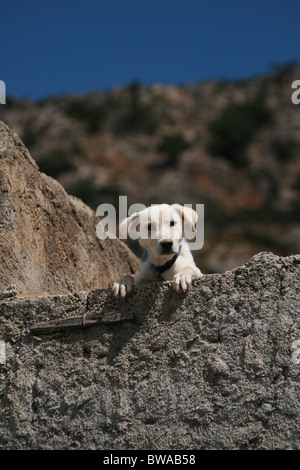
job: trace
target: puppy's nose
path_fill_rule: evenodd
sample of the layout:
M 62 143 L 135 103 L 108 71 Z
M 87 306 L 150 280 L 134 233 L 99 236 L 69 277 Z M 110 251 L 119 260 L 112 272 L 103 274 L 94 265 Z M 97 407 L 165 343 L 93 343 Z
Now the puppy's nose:
M 163 251 L 171 251 L 173 245 L 173 241 L 168 239 L 167 239 L 160 241 L 161 248 L 162 246 Z

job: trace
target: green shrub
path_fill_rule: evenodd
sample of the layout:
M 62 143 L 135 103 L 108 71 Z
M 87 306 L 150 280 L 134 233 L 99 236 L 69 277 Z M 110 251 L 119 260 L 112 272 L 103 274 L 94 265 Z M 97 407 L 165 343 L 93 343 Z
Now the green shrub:
M 158 126 L 157 121 L 154 115 L 150 106 L 138 104 L 131 108 L 122 116 L 118 122 L 116 129 L 118 133 L 131 133 L 144 132 L 150 135 L 154 133 Z
M 158 127 L 158 120 L 151 105 L 143 103 L 140 98 L 141 86 L 137 81 L 128 86 L 129 101 L 124 112 L 122 113 L 115 126 L 115 131 L 122 134 L 143 132 L 152 135 Z
M 162 139 L 158 145 L 157 150 L 160 152 L 167 154 L 168 158 L 166 165 L 169 166 L 176 166 L 178 162 L 180 155 L 185 151 L 190 148 L 191 144 L 185 138 L 181 133 L 174 133 L 176 134 L 164 135 Z
M 291 138 L 286 138 L 288 139 L 277 139 L 272 142 L 271 147 L 271 148 L 277 159 L 281 162 L 292 160 L 297 154 L 300 150 L 300 143 L 297 141 Z
M 96 210 L 99 204 L 106 203 L 111 203 L 116 207 L 118 204 L 118 193 L 113 187 L 109 186 L 101 187 L 97 186 L 92 177 L 88 177 L 75 181 L 73 184 L 69 185 L 66 189 L 68 193 L 79 198 L 80 199 L 94 210 Z
M 88 131 L 91 133 L 94 133 L 98 131 L 100 127 L 108 116 L 108 103 L 93 103 L 90 98 L 84 97 L 86 98 L 78 98 L 72 99 L 66 104 L 65 111 L 67 115 L 73 119 L 86 123 Z
M 294 73 L 298 66 L 297 60 L 293 59 L 283 63 L 272 63 L 270 64 L 271 70 L 273 73 L 273 77 L 274 81 L 281 85 L 286 82 L 286 81 L 291 79 L 292 74 Z
M 229 160 L 236 166 L 242 166 L 246 163 L 245 154 L 245 150 L 259 129 L 272 121 L 272 116 L 270 110 L 261 102 L 255 101 L 238 104 L 230 104 L 221 112 L 220 116 L 209 124 L 209 139 L 208 150 L 214 155 L 221 156 Z
M 300 193 L 300 174 L 299 172 L 296 176 L 295 181 L 293 185 L 293 189 L 294 189 Z
M 55 178 L 61 173 L 73 170 L 75 167 L 74 161 L 74 157 L 75 153 L 71 150 L 67 151 L 62 149 L 57 148 L 52 150 L 45 154 L 41 156 L 37 159 L 37 163 L 41 172 L 43 172 L 52 177 Z
M 22 130 L 21 137 L 23 142 L 28 149 L 30 149 L 41 140 L 42 140 L 45 135 L 46 135 L 49 128 L 50 124 L 49 122 L 42 124 L 37 125 L 37 122 L 30 118 L 28 118 L 23 122 L 22 126 Z
M 294 183 L 292 187 L 294 191 L 294 196 L 292 204 L 291 213 L 291 218 L 294 220 L 292 221 L 300 219 L 299 218 L 300 208 L 300 173 L 298 172 L 295 178 L 295 179 Z
M 42 132 L 34 130 L 33 129 L 31 126 L 28 126 L 23 132 L 22 136 L 22 140 L 25 146 L 29 149 L 31 149 L 38 141 L 42 136 Z

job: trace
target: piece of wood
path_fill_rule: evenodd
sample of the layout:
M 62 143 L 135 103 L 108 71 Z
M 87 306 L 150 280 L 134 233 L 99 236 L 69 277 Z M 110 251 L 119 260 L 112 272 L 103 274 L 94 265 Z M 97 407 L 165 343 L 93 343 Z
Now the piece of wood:
M 50 295 L 44 292 L 28 292 L 30 293 L 25 293 L 17 294 L 16 293 L 15 298 L 21 300 L 33 298 L 38 297 L 42 297 L 48 296 Z
M 130 312 L 109 312 L 105 313 L 101 312 L 96 312 L 92 313 L 88 313 L 82 316 L 78 316 L 74 317 L 64 318 L 37 323 L 33 325 L 29 328 L 32 334 L 45 334 L 54 332 L 59 331 L 63 331 L 81 328 L 91 327 L 99 325 L 104 324 L 114 323 L 127 320 L 134 320 L 134 315 Z

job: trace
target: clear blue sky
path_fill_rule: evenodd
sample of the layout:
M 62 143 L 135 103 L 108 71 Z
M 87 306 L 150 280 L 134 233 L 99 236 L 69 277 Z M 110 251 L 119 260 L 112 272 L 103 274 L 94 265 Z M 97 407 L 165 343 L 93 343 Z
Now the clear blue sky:
M 270 63 L 282 63 L 292 60 L 300 61 L 300 0 L 96 0 L 8 0 L 1 3 L 0 20 L 0 79 L 5 81 L 8 95 L 38 98 L 69 92 L 83 93 L 98 89 L 107 89 L 139 80 L 144 84 L 159 83 L 179 84 L 212 78 L 219 79 L 234 79 L 250 77 L 270 70 Z

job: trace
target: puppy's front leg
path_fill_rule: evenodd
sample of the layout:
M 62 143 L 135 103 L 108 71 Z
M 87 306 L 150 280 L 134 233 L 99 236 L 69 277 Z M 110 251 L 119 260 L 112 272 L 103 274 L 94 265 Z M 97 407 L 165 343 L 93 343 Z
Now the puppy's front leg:
M 173 285 L 174 288 L 177 293 L 186 292 L 189 286 L 190 288 L 192 281 L 192 280 L 202 276 L 202 274 L 200 270 L 196 267 L 192 266 L 189 266 L 184 268 L 174 276 Z
M 113 295 L 117 298 L 119 297 L 123 300 L 126 296 L 126 295 L 130 295 L 131 292 L 134 286 L 134 276 L 128 274 L 123 276 L 120 280 L 116 281 L 113 285 L 112 291 Z

